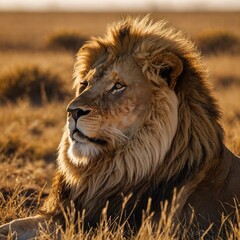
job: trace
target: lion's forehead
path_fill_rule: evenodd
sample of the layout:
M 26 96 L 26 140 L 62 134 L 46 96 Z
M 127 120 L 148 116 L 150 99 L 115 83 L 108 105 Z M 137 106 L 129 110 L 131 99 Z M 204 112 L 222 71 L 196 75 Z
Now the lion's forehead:
M 131 56 L 122 56 L 121 58 L 117 58 L 113 61 L 108 61 L 102 62 L 97 65 L 94 64 L 92 68 L 88 69 L 86 76 L 83 77 L 79 76 L 79 80 L 83 78 L 92 84 L 93 84 L 98 81 L 105 82 L 110 83 L 108 84 L 114 83 L 120 81 L 131 84 L 130 83 L 139 82 L 143 81 L 142 74 L 142 69 L 135 62 L 133 57 Z M 98 61 L 98 59 L 95 60 Z

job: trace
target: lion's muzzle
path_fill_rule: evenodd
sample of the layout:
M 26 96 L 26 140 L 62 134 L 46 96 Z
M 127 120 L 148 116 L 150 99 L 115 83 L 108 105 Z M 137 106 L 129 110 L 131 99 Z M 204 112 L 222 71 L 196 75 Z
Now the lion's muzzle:
M 67 113 L 68 111 L 71 116 L 72 116 L 75 121 L 79 120 L 77 119 L 83 116 L 88 115 L 90 112 L 90 110 L 84 110 L 80 108 L 71 108 L 71 107 L 70 105 L 67 109 Z
M 89 117 L 91 110 L 87 109 L 78 108 L 74 106 L 71 105 L 71 102 L 67 108 L 67 113 L 68 111 L 70 115 L 69 118 L 69 122 L 70 138 L 74 141 L 81 143 L 86 143 L 91 142 L 99 145 L 103 145 L 107 142 L 105 141 L 100 139 L 94 138 L 96 137 L 91 137 L 86 134 L 85 135 L 84 129 L 79 128 L 78 123 L 79 125 L 79 121 L 83 120 L 84 122 L 84 118 Z

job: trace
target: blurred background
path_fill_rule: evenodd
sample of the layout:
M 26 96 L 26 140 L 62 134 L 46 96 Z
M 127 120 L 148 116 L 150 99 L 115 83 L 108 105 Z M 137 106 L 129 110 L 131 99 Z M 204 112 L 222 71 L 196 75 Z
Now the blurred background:
M 240 6 L 240 2 L 237 0 L 230 0 L 226 1 L 222 0 L 130 0 L 132 1 L 126 0 L 117 1 L 109 0 L 90 0 L 86 1 L 80 0 L 43 0 L 39 1 L 23 0 L 2 0 L 0 4 L 0 8 L 3 10 L 15 10 L 40 11 L 129 11 L 167 11 L 210 11 L 235 11 L 239 10 Z
M 41 197 L 45 196 L 48 191 L 52 176 L 55 170 L 55 161 L 57 154 L 57 148 L 65 121 L 66 115 L 65 109 L 68 102 L 74 94 L 72 87 L 72 75 L 75 58 L 77 51 L 89 37 L 103 35 L 108 24 L 125 16 L 143 16 L 149 12 L 155 21 L 165 19 L 175 28 L 180 29 L 194 41 L 202 54 L 206 67 L 209 71 L 209 82 L 213 87 L 215 95 L 223 112 L 223 118 L 222 123 L 226 133 L 225 141 L 228 147 L 235 153 L 240 156 L 240 0 L 123 0 L 119 1 L 103 0 L 43 0 L 39 1 L 25 0 L 0 0 L 0 7 L 0 168 L 0 208 L 4 211 L 0 212 L 0 223 L 19 217 L 27 215 L 26 206 L 37 206 L 39 198 L 31 198 L 27 202 L 25 196 L 37 195 L 41 193 Z M 21 189 L 14 195 L 15 189 Z

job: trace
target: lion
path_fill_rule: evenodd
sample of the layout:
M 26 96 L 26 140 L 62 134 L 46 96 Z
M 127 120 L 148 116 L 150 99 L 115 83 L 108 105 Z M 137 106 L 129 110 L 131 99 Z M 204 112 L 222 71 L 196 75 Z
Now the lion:
M 153 221 L 157 222 L 161 216 L 160 202 L 173 200 L 174 192 L 177 192 L 175 217 L 180 222 L 189 220 L 193 208 L 199 227 L 206 228 L 211 223 L 219 227 L 222 213 L 232 215 L 234 198 L 240 199 L 240 159 L 229 151 L 224 144 L 224 134 L 220 123 L 221 117 L 220 111 L 208 82 L 208 77 L 200 55 L 193 42 L 180 31 L 168 26 L 165 21 L 154 22 L 147 16 L 143 18 L 128 18 L 112 24 L 104 37 L 92 38 L 79 50 L 74 70 L 74 81 L 75 97 L 67 107 L 67 121 L 59 148 L 59 153 L 57 161 L 58 168 L 49 197 L 37 216 L 16 220 L 1 227 L 0 233 L 6 236 L 10 228 L 18 234 L 20 239 L 36 236 L 39 223 L 44 226 L 44 221 L 50 218 L 64 226 L 63 210 L 68 208 L 72 202 L 77 211 L 85 211 L 85 225 L 89 228 L 98 226 L 102 211 L 108 202 L 107 215 L 113 221 L 122 218 L 135 232 L 141 227 L 143 210 L 147 208 L 148 200 L 151 199 L 151 211 L 153 215 Z M 120 217 L 124 196 L 130 196 L 123 213 Z

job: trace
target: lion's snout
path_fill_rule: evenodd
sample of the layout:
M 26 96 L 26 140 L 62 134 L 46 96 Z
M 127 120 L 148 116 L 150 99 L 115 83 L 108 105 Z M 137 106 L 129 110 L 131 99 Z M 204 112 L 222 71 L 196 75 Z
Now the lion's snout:
M 84 110 L 80 108 L 75 108 L 71 107 L 71 104 L 67 109 L 67 113 L 68 111 L 71 117 L 72 115 L 72 118 L 76 121 L 81 117 L 87 115 L 92 111 L 90 110 Z

